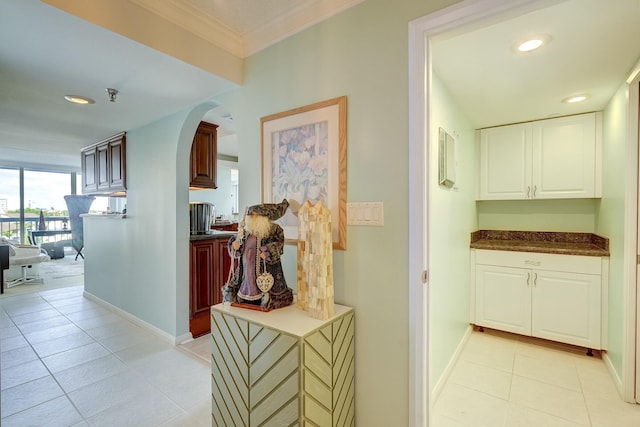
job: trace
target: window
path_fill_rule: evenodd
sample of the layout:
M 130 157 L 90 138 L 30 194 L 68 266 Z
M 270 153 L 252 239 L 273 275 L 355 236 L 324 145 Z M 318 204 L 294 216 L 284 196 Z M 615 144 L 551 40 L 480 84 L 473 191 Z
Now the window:
M 29 230 L 36 229 L 40 224 L 40 211 L 45 219 L 43 225 L 46 229 L 60 229 L 64 227 L 68 213 L 64 196 L 70 194 L 76 194 L 76 189 L 80 187 L 81 177 L 74 172 L 61 172 L 15 168 L 0 168 L 0 231 L 2 236 L 15 240 L 21 243 L 28 243 Z M 91 208 L 92 213 L 106 211 L 109 197 L 97 197 Z
M 0 235 L 12 239 L 20 241 L 21 232 L 20 223 L 20 171 L 16 169 L 6 169 L 0 168 L 0 181 L 2 184 L 0 187 Z
M 238 204 L 239 182 L 239 172 L 237 168 L 231 168 L 231 187 L 232 209 L 232 214 L 238 214 Z

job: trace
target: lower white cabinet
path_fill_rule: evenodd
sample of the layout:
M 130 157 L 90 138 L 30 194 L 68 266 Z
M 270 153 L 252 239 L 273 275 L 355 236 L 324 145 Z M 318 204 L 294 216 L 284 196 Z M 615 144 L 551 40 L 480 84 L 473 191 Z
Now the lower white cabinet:
M 606 316 L 608 265 L 608 258 L 489 250 L 472 250 L 472 291 L 471 314 L 472 324 L 524 335 L 537 337 L 594 349 L 603 349 L 606 345 Z

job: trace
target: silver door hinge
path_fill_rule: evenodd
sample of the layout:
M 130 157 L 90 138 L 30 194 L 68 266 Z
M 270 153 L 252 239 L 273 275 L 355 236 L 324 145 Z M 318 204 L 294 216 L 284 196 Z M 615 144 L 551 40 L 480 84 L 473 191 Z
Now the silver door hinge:
M 427 284 L 428 280 L 428 271 L 426 270 L 425 269 L 422 273 L 422 282 L 423 284 Z

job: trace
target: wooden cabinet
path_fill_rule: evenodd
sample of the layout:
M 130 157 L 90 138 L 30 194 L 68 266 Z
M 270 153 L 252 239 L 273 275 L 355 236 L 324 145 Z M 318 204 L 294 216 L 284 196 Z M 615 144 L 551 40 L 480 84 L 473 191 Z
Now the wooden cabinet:
M 606 348 L 606 315 L 608 258 L 485 250 L 472 250 L 472 294 L 471 317 L 474 324 L 515 333 L 596 349 Z
M 228 238 L 220 238 L 195 241 L 191 242 L 190 261 L 190 331 L 194 337 L 204 335 L 210 331 L 210 307 L 222 302 L 222 287 L 226 281 L 230 267 L 230 259 L 227 249 Z
M 216 189 L 217 171 L 217 125 L 205 122 L 201 122 L 198 127 L 192 144 L 190 158 L 190 189 Z
M 219 304 L 211 308 L 212 326 L 212 361 L 211 365 L 212 423 L 218 426 L 355 426 L 355 324 L 354 309 L 334 304 L 335 315 L 327 320 L 318 320 L 293 305 L 268 312 L 240 308 Z
M 123 132 L 85 148 L 81 152 L 82 180 L 82 193 L 88 195 L 109 195 L 126 191 L 126 134 Z
M 479 165 L 479 200 L 549 199 L 560 198 L 586 198 L 601 197 L 601 164 L 602 160 L 601 121 L 600 113 L 585 114 L 484 129 L 480 130 Z

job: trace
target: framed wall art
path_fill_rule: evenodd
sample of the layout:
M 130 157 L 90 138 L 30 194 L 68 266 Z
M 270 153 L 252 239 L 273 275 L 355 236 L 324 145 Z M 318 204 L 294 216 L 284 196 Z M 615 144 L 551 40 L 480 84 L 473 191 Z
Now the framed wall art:
M 321 200 L 331 212 L 333 249 L 346 249 L 346 152 L 346 115 L 347 97 L 343 96 L 261 118 L 262 146 L 262 203 L 279 203 L 285 198 L 290 202 L 286 215 L 277 221 L 284 229 L 286 243 L 297 244 L 298 221 L 297 214 L 299 209 L 307 199 L 313 204 Z

